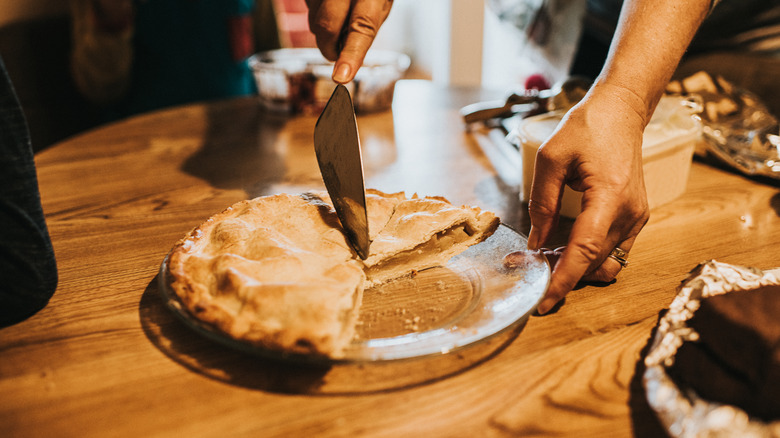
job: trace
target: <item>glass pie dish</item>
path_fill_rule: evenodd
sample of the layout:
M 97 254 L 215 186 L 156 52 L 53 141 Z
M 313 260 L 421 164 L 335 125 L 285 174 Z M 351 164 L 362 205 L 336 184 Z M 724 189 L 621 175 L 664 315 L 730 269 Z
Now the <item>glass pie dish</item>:
M 159 278 L 159 289 L 169 309 L 189 327 L 199 334 L 222 345 L 251 354 L 273 359 L 325 365 L 383 362 L 446 355 L 474 346 L 521 327 L 535 309 L 547 288 L 551 273 L 549 263 L 543 255 L 530 252 L 519 264 L 508 267 L 503 262 L 507 254 L 526 248 L 526 238 L 510 228 L 502 224 L 491 237 L 453 258 L 445 265 L 420 271 L 415 274 L 387 282 L 365 291 L 357 328 L 357 336 L 346 350 L 343 358 L 334 359 L 320 356 L 293 354 L 267 349 L 234 339 L 192 316 L 184 307 L 170 287 L 167 272 L 167 257 L 162 261 Z

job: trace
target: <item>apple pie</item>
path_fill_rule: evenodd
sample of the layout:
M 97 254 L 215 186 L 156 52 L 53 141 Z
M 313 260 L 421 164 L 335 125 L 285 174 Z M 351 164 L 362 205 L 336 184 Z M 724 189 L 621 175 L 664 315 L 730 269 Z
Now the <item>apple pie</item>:
M 242 201 L 211 217 L 175 244 L 167 259 L 167 274 L 169 287 L 189 314 L 230 337 L 266 349 L 339 358 L 353 338 L 364 289 L 427 268 L 444 264 L 453 256 L 489 237 L 498 226 L 499 220 L 493 213 L 469 206 L 455 206 L 442 197 L 422 197 L 368 190 L 366 194 L 370 245 L 368 257 L 362 261 L 348 243 L 327 193 L 279 194 Z

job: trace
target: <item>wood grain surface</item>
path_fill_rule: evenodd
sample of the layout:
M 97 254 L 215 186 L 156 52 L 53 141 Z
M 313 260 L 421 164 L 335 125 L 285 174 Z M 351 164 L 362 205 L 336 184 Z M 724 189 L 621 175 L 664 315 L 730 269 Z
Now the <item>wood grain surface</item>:
M 646 402 L 640 382 L 643 355 L 659 316 L 676 295 L 676 287 L 696 265 L 708 259 L 765 269 L 780 266 L 780 192 L 776 184 L 751 179 L 706 163 L 694 161 L 685 195 L 655 211 L 633 248 L 629 265 L 612 285 L 586 285 L 572 292 L 558 310 L 544 317 L 533 316 L 520 330 L 459 354 L 387 365 L 340 365 L 319 368 L 264 359 L 229 349 L 195 334 L 165 307 L 156 283 L 160 263 L 173 244 L 199 222 L 239 200 L 257 195 L 323 189 L 312 147 L 315 116 L 290 117 L 266 113 L 252 97 L 175 108 L 132 118 L 78 135 L 37 155 L 42 200 L 59 265 L 60 285 L 49 305 L 34 317 L 0 331 L 0 435 L 6 437 L 224 437 L 353 437 L 357 436 L 506 437 L 510 436 L 653 437 L 666 435 Z M 474 90 L 448 89 L 423 81 L 403 81 L 398 84 L 392 111 L 358 116 L 368 188 L 445 196 L 455 203 L 473 204 L 497 212 L 505 223 L 526 234 L 530 225 L 516 190 L 500 179 L 477 141 L 462 128 L 458 107 L 496 94 Z M 563 244 L 570 222 L 562 222 L 556 241 Z

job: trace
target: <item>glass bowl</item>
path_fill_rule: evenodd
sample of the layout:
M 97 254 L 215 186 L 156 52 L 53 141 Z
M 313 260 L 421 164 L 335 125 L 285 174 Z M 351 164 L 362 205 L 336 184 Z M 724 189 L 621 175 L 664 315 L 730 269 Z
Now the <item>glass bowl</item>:
M 319 114 L 327 102 L 336 84 L 332 79 L 333 63 L 325 59 L 317 48 L 289 48 L 257 53 L 249 58 L 249 66 L 253 72 L 261 102 L 267 108 L 274 111 L 294 113 Z M 401 78 L 409 67 L 410 59 L 407 55 L 393 51 L 371 50 L 366 57 L 354 80 L 347 85 L 352 97 L 356 112 L 368 113 L 390 109 L 396 81 Z

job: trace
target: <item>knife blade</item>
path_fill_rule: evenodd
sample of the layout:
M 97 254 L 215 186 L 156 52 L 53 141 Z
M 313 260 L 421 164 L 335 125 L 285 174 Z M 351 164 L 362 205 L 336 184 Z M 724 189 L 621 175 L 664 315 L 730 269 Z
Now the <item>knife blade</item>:
M 349 242 L 363 260 L 368 256 L 370 243 L 368 229 L 362 156 L 353 104 L 348 89 L 343 85 L 338 83 L 316 123 L 314 131 L 314 145 L 317 159 L 324 183 Z

